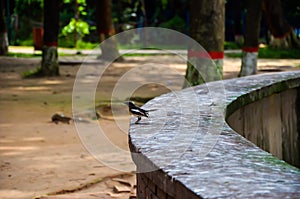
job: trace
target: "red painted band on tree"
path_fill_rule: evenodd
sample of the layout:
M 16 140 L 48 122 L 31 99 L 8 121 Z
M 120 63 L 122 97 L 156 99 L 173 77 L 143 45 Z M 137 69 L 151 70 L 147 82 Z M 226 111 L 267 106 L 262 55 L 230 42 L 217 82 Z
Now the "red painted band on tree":
M 243 47 L 242 50 L 244 52 L 258 52 L 258 49 L 260 48 L 256 47 Z
M 219 52 L 211 51 L 213 52 L 208 52 L 208 53 L 212 59 L 223 59 L 224 57 L 224 52 Z
M 206 58 L 217 59 L 223 59 L 224 57 L 224 52 L 220 52 L 212 51 L 211 52 L 197 51 L 189 50 L 188 53 L 188 57 Z
M 44 42 L 44 45 L 49 46 L 58 46 L 57 42 Z

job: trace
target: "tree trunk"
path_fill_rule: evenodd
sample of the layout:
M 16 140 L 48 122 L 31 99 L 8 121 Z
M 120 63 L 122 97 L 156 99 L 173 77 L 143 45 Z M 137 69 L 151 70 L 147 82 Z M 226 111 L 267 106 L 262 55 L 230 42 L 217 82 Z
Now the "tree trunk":
M 222 79 L 222 74 L 224 51 L 224 34 L 225 4 L 225 0 L 216 0 L 212 1 L 202 0 L 190 0 L 190 11 L 191 15 L 190 28 L 190 36 L 201 45 L 208 53 L 207 55 L 203 50 L 196 46 L 189 46 L 188 59 L 186 74 L 185 76 L 186 80 L 184 87 L 192 86 L 208 82 Z M 214 62 L 210 62 L 212 61 L 208 58 L 211 57 Z
M 257 73 L 257 61 L 259 42 L 259 36 L 261 19 L 262 11 L 262 0 L 248 0 L 247 2 L 246 25 L 244 38 L 245 36 L 244 46 L 242 50 L 242 64 L 239 76 L 243 76 L 252 75 Z
M 4 16 L 4 7 L 3 3 L 5 2 L 1 1 L 0 4 L 0 55 L 6 55 L 8 52 L 8 38 L 7 34 L 5 21 Z
M 58 55 L 57 48 L 57 44 L 59 28 L 59 6 L 60 0 L 44 0 L 44 42 L 42 54 L 42 60 L 41 75 L 46 76 L 58 76 L 59 74 Z
M 280 0 L 264 0 L 263 3 L 263 8 L 265 12 L 267 25 L 269 30 L 271 33 L 273 37 L 271 39 L 270 46 L 276 48 L 298 48 L 300 47 L 300 43 L 295 34 L 294 33 L 292 28 L 284 17 L 281 2 Z
M 235 11 L 234 19 L 235 27 L 235 32 L 234 39 L 237 44 L 242 45 L 244 41 L 243 34 L 242 19 L 241 12 L 243 9 L 243 2 L 239 0 L 237 0 L 233 3 L 235 4 L 234 6 L 236 10 Z
M 117 42 L 112 38 L 108 39 L 109 37 L 115 33 L 113 25 L 112 14 L 112 5 L 111 0 L 103 0 L 101 1 L 96 1 L 96 15 L 97 29 L 99 34 L 100 42 L 102 42 L 100 46 L 102 54 L 99 57 L 99 59 L 108 60 L 113 60 L 120 61 L 124 59 L 120 56 L 118 49 L 117 44 Z

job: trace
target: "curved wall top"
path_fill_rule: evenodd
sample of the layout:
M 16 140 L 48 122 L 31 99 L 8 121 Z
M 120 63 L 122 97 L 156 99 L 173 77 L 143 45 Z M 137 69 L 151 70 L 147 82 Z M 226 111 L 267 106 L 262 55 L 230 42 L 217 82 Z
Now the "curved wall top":
M 148 102 L 143 108 L 153 110 L 149 119 L 143 119 L 140 124 L 134 124 L 135 119 L 131 121 L 129 133 L 129 142 L 133 160 L 137 166 L 138 184 L 138 192 L 142 192 L 149 185 L 154 186 L 157 194 L 159 190 L 170 197 L 179 198 L 185 197 L 192 198 L 228 198 L 232 197 L 247 198 L 268 197 L 273 198 L 300 197 L 300 170 L 292 166 L 261 149 L 231 129 L 225 121 L 226 117 L 238 109 L 250 103 L 279 92 L 300 86 L 300 72 L 286 72 L 251 76 L 247 77 L 208 83 L 210 86 L 202 85 L 163 95 Z M 221 83 L 225 91 L 226 96 L 211 97 L 209 88 L 219 88 Z M 194 95 L 198 96 L 196 101 L 190 99 Z

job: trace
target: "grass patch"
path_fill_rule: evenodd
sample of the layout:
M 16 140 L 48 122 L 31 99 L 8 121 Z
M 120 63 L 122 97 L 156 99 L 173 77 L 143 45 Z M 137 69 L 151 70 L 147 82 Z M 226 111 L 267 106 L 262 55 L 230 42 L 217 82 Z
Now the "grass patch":
M 24 46 L 33 46 L 34 44 L 33 39 L 31 38 L 24 40 L 19 40 L 17 45 L 16 43 L 15 45 Z
M 167 54 L 163 53 L 161 54 L 157 53 L 151 54 L 153 53 L 129 53 L 127 54 L 128 53 L 124 54 L 121 56 L 128 57 L 137 57 L 135 56 L 139 57 L 154 56 L 169 55 L 174 55 L 172 54 Z
M 75 46 L 74 40 L 73 38 L 67 37 L 59 37 L 58 40 L 59 47 L 67 48 L 71 48 L 80 50 L 85 49 L 92 49 L 96 48 L 99 44 L 98 42 L 94 43 L 81 40 L 77 40 L 76 44 Z
M 264 48 L 260 48 L 259 51 L 259 58 L 264 58 L 281 59 L 300 59 L 300 49 L 278 49 Z
M 9 53 L 5 56 L 20 58 L 28 58 L 41 57 L 41 53 L 19 53 L 7 52 Z
M 186 50 L 187 48 L 188 47 L 184 44 L 180 45 L 162 44 L 153 45 L 147 44 L 143 45 L 143 44 L 138 43 L 136 44 L 125 45 L 123 44 L 118 44 L 118 48 L 121 49 L 127 50 L 127 49 L 150 50 Z
M 225 56 L 231 58 L 242 58 L 242 53 L 238 52 L 240 53 L 226 53 Z
M 235 42 L 224 42 L 224 48 L 225 50 L 230 49 L 232 50 L 241 49 L 241 45 Z
M 31 58 L 40 57 L 42 56 L 42 52 L 40 51 L 37 53 L 18 53 L 8 52 L 8 54 L 6 56 L 18 58 Z M 63 52 L 59 52 L 58 55 L 59 56 L 71 56 L 75 54 L 67 54 Z M 77 54 L 75 55 L 79 55 L 81 54 Z
M 261 48 L 259 49 L 258 58 L 278 59 L 300 59 L 300 49 L 275 49 L 265 48 Z M 242 58 L 242 53 L 226 53 L 227 58 L 228 57 L 235 58 Z
M 33 70 L 25 71 L 22 73 L 22 77 L 25 78 L 30 78 L 41 77 L 42 73 L 41 68 L 39 67 Z
M 76 45 L 77 49 L 82 49 L 80 50 L 85 49 L 93 49 L 95 48 L 100 44 L 96 43 L 87 42 L 80 40 L 78 40 Z

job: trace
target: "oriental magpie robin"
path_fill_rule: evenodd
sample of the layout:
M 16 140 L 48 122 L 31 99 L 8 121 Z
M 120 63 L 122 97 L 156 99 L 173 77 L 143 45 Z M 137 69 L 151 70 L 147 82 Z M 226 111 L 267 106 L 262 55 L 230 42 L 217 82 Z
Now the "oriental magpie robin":
M 149 111 L 136 106 L 133 102 L 129 101 L 128 102 L 124 102 L 124 104 L 127 104 L 129 108 L 129 112 L 134 115 L 138 117 L 138 120 L 134 123 L 136 124 L 141 120 L 141 116 L 146 117 L 150 116 L 148 114 Z

